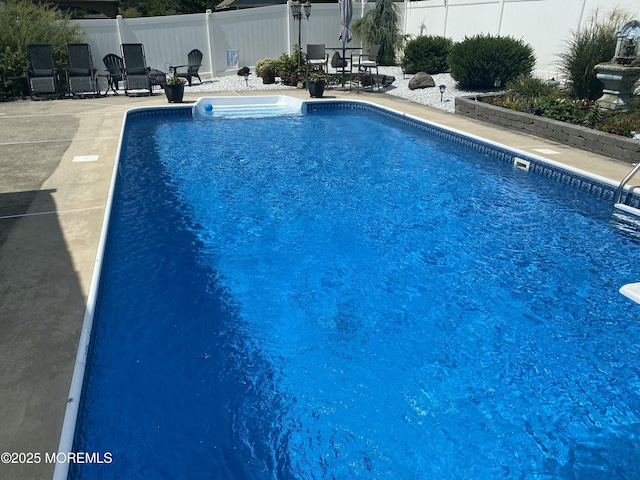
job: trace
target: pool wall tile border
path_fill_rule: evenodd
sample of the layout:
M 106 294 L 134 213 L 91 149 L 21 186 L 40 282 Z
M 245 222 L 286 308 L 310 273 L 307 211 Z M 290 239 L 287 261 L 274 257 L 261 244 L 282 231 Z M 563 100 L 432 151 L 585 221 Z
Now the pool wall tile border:
M 192 105 L 188 103 L 188 105 L 145 108 L 130 110 L 126 115 L 126 120 L 149 117 L 192 117 Z
M 589 175 L 579 170 L 564 166 L 543 158 L 513 149 L 406 114 L 363 101 L 337 100 L 306 102 L 307 113 L 325 110 L 356 110 L 371 111 L 416 129 L 458 144 L 502 161 L 513 163 L 516 158 L 530 162 L 528 171 L 612 201 L 616 192 L 617 186 L 607 179 Z M 192 104 L 153 107 L 142 107 L 129 110 L 124 114 L 125 120 L 122 125 L 105 211 L 105 215 L 88 296 L 79 345 L 58 448 L 59 453 L 72 453 L 89 349 L 91 344 L 94 314 L 102 271 L 102 265 L 113 201 L 125 128 L 128 120 L 153 117 L 192 117 Z M 55 464 L 53 480 L 68 480 L 69 462 Z M 640 194 L 626 190 L 621 201 L 635 208 L 640 208 Z
M 528 172 L 539 175 L 602 198 L 608 201 L 614 200 L 618 185 L 608 179 L 560 164 L 551 160 L 503 146 L 496 143 L 426 121 L 419 118 L 362 101 L 329 100 L 325 101 L 308 102 L 307 112 L 342 109 L 350 109 L 372 111 L 408 126 L 462 146 L 499 160 L 513 164 L 516 159 L 526 160 L 530 164 Z M 637 209 L 640 204 L 640 194 L 627 190 L 622 195 L 621 202 Z

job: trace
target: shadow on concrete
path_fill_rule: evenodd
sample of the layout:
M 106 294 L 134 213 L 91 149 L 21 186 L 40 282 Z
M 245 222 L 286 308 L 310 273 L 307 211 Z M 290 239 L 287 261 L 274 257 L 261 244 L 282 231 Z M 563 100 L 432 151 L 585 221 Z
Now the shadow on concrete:
M 29 463 L 0 463 L 0 478 L 4 480 L 46 479 L 52 477 L 54 465 L 45 461 L 45 453 L 56 452 L 65 409 L 85 307 L 85 299 L 63 233 L 51 190 L 0 193 L 0 420 L 0 452 L 7 452 L 40 454 L 40 461 Z

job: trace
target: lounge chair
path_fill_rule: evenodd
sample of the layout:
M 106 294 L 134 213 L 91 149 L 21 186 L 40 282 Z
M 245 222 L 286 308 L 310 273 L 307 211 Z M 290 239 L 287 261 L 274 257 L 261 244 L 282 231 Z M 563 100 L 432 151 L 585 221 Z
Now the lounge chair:
M 94 67 L 90 48 L 89 44 L 83 43 L 67 44 L 67 48 L 69 65 L 67 73 L 69 90 L 70 94 L 76 96 L 94 96 L 99 94 L 97 78 L 97 71 Z
M 149 90 L 147 91 L 138 95 L 152 95 L 152 87 L 150 75 L 150 69 L 147 65 L 143 44 L 121 44 L 123 64 L 123 78 L 125 86 L 125 95 L 130 95 L 130 90 Z
M 191 86 L 193 77 L 197 78 L 201 84 L 202 82 L 198 72 L 200 67 L 202 64 L 203 53 L 199 50 L 195 49 L 188 53 L 188 64 L 186 65 L 174 66 L 170 68 L 174 70 L 173 71 L 175 76 L 185 78 L 187 81 L 189 86 Z M 186 67 L 186 72 L 179 72 L 178 69 L 185 69 Z
M 55 65 L 52 44 L 31 44 L 27 47 L 30 66 L 25 72 L 28 82 L 29 90 L 31 99 L 34 100 L 38 97 L 57 98 L 61 97 L 58 86 L 60 81 L 59 69 Z

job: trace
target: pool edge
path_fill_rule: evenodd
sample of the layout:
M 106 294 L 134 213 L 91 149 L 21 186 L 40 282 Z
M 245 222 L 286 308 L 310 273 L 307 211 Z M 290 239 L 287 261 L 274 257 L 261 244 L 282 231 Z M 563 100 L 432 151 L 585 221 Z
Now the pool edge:
M 52 480 L 67 480 L 70 465 L 67 461 L 59 462 L 58 458 L 68 459 L 68 454 L 73 451 L 73 444 L 75 437 L 78 416 L 86 369 L 86 363 L 92 335 L 95 308 L 101 275 L 109 223 L 111 216 L 116 181 L 119 170 L 123 135 L 127 123 L 127 119 L 131 112 L 147 109 L 149 107 L 141 107 L 125 111 L 119 137 L 113 169 L 105 206 L 105 213 L 100 234 L 86 305 L 70 388 L 67 400 L 57 453 L 62 455 L 57 455 Z

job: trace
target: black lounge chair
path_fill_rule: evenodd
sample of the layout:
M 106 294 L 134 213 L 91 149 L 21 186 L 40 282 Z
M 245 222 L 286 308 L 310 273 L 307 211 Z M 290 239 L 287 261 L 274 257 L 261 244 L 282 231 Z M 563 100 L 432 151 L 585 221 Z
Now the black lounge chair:
M 148 92 L 137 94 L 140 95 L 152 95 L 152 87 L 150 75 L 150 68 L 147 67 L 143 44 L 121 44 L 123 63 L 123 78 L 125 86 L 125 95 L 130 95 L 130 90 L 148 90 Z
M 55 66 L 52 44 L 31 44 L 27 47 L 30 66 L 25 72 L 28 82 L 29 90 L 31 99 L 34 100 L 38 97 L 57 98 L 61 97 L 58 86 L 60 80 L 59 69 Z
M 202 64 L 203 53 L 199 50 L 195 49 L 188 53 L 188 64 L 184 65 L 176 66 L 172 67 L 175 76 L 185 78 L 190 86 L 192 85 L 192 80 L 194 77 L 198 79 L 201 84 L 202 82 L 198 72 L 200 67 Z M 186 72 L 180 72 L 177 70 L 186 68 Z
M 118 95 L 119 84 L 123 79 L 123 74 L 124 66 L 122 58 L 115 54 L 108 54 L 103 58 L 103 62 L 108 72 L 107 76 L 108 86 L 105 94 L 111 89 L 115 95 Z
M 67 49 L 69 65 L 67 73 L 68 80 L 69 94 L 76 96 L 95 96 L 99 94 L 97 78 L 97 71 L 94 67 L 90 48 L 89 44 L 83 43 L 67 44 Z

